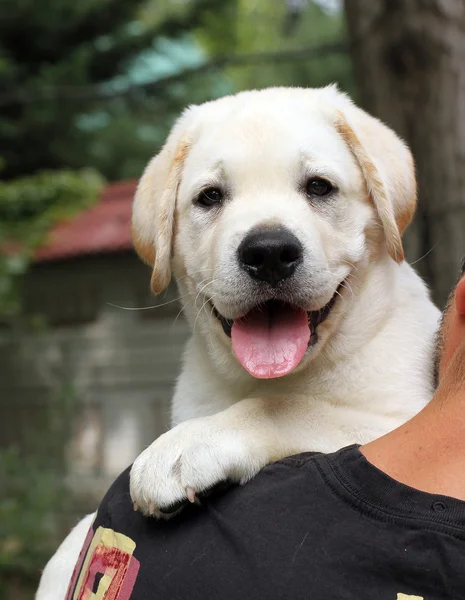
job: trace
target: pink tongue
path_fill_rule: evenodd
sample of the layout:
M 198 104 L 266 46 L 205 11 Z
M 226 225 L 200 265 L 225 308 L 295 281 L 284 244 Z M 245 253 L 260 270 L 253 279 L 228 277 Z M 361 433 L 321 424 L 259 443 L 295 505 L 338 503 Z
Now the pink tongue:
M 245 369 L 254 377 L 264 379 L 281 377 L 291 372 L 300 362 L 308 346 L 310 335 L 307 314 L 303 311 L 287 306 L 277 307 L 273 306 L 262 310 L 256 309 L 247 314 L 243 319 L 234 321 L 231 333 L 233 350 L 237 358 Z

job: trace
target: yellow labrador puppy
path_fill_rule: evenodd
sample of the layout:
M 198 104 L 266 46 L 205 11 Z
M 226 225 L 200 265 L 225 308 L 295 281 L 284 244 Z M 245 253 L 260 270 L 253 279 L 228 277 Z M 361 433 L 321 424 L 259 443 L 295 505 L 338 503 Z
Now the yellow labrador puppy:
M 135 245 L 142 258 L 153 265 L 152 288 L 156 294 L 166 288 L 173 274 L 180 289 L 184 311 L 192 329 L 173 401 L 172 420 L 176 426 L 146 449 L 135 462 L 131 474 L 131 494 L 136 508 L 149 516 L 172 516 L 186 499 L 195 502 L 197 494 L 226 479 L 244 483 L 269 462 L 301 451 L 332 451 L 355 442 L 366 443 L 401 424 L 421 409 L 432 395 L 432 354 L 439 313 L 430 300 L 426 286 L 404 260 L 401 236 L 413 216 L 416 202 L 416 188 L 412 156 L 403 142 L 387 127 L 358 108 L 334 86 L 318 89 L 279 88 L 246 92 L 187 109 L 175 125 L 162 151 L 147 165 L 134 202 L 133 225 Z M 61 582 L 64 591 L 90 521 L 90 515 L 73 531 L 47 567 L 38 595 L 39 600 L 63 598 L 47 584 Z

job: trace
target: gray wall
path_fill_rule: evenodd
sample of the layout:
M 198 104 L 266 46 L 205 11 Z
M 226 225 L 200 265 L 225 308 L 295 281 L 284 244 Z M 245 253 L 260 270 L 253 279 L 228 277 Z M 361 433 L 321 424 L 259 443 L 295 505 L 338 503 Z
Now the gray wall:
M 100 494 L 117 474 L 133 461 L 137 454 L 169 426 L 169 405 L 175 379 L 179 369 L 183 345 L 187 336 L 187 327 L 176 299 L 177 291 L 174 287 L 156 299 L 149 292 L 150 271 L 133 255 L 128 253 L 92 257 L 57 263 L 46 263 L 33 267 L 24 282 L 23 293 L 28 325 L 21 321 L 12 336 L 2 333 L 0 339 L 0 444 L 18 443 L 25 449 L 38 443 L 57 457 L 63 457 L 71 484 L 80 490 L 85 489 Z M 167 302 L 165 306 L 143 311 L 128 311 L 113 307 L 109 303 L 129 307 L 160 305 Z

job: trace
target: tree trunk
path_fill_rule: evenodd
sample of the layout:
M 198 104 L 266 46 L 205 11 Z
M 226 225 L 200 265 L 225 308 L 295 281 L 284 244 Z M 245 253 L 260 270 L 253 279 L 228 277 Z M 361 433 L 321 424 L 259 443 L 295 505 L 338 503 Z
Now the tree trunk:
M 344 0 L 355 72 L 362 106 L 392 127 L 409 143 L 416 161 L 419 192 L 419 205 L 414 224 L 410 227 L 405 240 L 407 255 L 426 279 L 432 288 L 434 299 L 442 306 L 455 281 L 461 257 L 465 254 L 465 0 Z

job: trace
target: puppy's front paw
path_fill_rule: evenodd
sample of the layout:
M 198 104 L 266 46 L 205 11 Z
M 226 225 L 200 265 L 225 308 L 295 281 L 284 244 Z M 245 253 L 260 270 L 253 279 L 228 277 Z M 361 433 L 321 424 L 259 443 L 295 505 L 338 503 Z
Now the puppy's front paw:
M 160 437 L 137 458 L 132 467 L 130 477 L 130 491 L 135 510 L 140 510 L 144 515 L 167 519 L 178 513 L 187 501 L 196 502 L 198 495 L 225 480 L 243 483 L 256 474 L 261 467 L 260 461 L 254 460 L 244 440 L 244 436 L 233 430 L 228 431 L 215 427 L 211 417 L 189 421 L 179 425 Z

